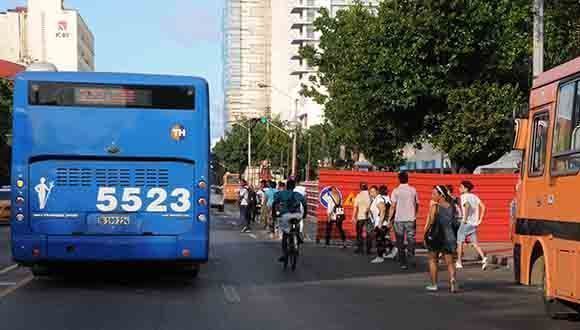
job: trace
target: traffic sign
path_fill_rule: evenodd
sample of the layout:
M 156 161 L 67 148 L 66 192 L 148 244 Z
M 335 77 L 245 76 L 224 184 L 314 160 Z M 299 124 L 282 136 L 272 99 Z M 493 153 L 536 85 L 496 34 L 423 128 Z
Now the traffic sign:
M 320 191 L 319 197 L 319 201 L 323 207 L 328 208 L 329 203 L 332 199 L 331 194 L 332 186 L 328 186 L 324 188 Z M 342 195 L 341 191 L 337 188 L 337 190 L 341 200 L 342 200 Z

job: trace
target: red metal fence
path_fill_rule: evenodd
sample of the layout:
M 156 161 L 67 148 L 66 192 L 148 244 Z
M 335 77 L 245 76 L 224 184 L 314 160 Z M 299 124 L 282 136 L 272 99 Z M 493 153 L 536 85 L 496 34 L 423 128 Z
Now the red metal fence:
M 483 242 L 509 242 L 509 205 L 515 194 L 515 186 L 518 179 L 518 175 L 506 174 L 472 175 L 457 175 L 423 174 L 409 173 L 409 183 L 417 189 L 420 201 L 419 214 L 417 221 L 417 240 L 422 241 L 426 217 L 433 187 L 438 184 L 452 185 L 456 196 L 458 192 L 458 186 L 462 180 L 471 180 L 475 186 L 474 193 L 478 195 L 486 206 L 487 211 L 478 233 L 478 239 Z M 397 174 L 384 172 L 364 172 L 329 170 L 320 170 L 318 188 L 319 192 L 326 187 L 334 185 L 342 192 L 346 215 L 344 226 L 348 239 L 355 239 L 355 227 L 352 221 L 352 203 L 362 181 L 370 185 L 387 185 L 390 193 L 398 185 Z M 326 209 L 316 200 L 316 215 L 318 219 L 317 238 L 323 240 L 325 235 L 326 221 Z M 309 204 L 313 203 L 310 193 Z M 336 230 L 332 237 L 337 238 Z

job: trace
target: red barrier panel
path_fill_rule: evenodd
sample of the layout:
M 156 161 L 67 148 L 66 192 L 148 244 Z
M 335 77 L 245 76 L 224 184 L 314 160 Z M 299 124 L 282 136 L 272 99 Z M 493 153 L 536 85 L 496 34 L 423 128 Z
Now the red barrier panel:
M 484 242 L 509 242 L 509 204 L 515 195 L 515 186 L 518 179 L 518 175 L 506 174 L 472 175 L 450 175 L 409 173 L 409 184 L 416 188 L 419 196 L 419 214 L 417 220 L 417 241 L 423 241 L 424 226 L 433 187 L 438 184 L 452 185 L 455 197 L 459 195 L 458 186 L 462 180 L 470 180 L 475 186 L 473 193 L 478 195 L 487 208 L 486 214 L 478 232 L 478 240 Z M 346 219 L 344 227 L 348 239 L 355 239 L 355 226 L 352 220 L 352 203 L 359 190 L 360 182 L 366 182 L 369 187 L 373 185 L 387 185 L 390 193 L 398 184 L 397 174 L 384 172 L 366 172 L 327 170 L 321 170 L 319 176 L 319 182 L 318 186 L 319 192 L 331 185 L 338 187 L 342 194 L 346 213 Z M 326 210 L 319 202 L 317 210 L 318 225 L 317 239 L 323 240 L 325 235 L 326 221 Z M 337 239 L 338 235 L 334 229 L 333 238 Z

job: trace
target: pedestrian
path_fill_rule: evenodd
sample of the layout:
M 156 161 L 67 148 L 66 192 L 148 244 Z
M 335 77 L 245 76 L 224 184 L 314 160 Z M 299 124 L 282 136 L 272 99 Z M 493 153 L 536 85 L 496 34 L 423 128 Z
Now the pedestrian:
M 407 172 L 400 172 L 398 178 L 400 183 L 398 187 L 394 189 L 391 198 L 392 206 L 389 219 L 393 219 L 393 224 L 395 232 L 399 260 L 401 269 L 408 269 L 408 258 L 414 261 L 415 249 L 416 217 L 418 213 L 419 205 L 418 196 L 415 188 L 408 184 L 408 176 Z M 407 245 L 405 245 L 405 237 L 407 241 Z
M 256 216 L 257 212 L 257 205 L 258 203 L 256 190 L 254 186 L 250 186 L 248 190 L 249 192 L 249 196 L 248 211 L 250 219 L 250 223 L 254 223 L 255 221 Z
M 342 198 L 338 190 L 335 186 L 332 186 L 330 191 L 329 198 L 327 198 L 327 216 L 325 245 L 329 247 L 333 224 L 335 224 L 338 229 L 342 242 L 342 248 L 346 248 L 346 235 L 343 228 L 343 224 L 345 217 Z
M 449 194 L 446 187 L 442 185 L 434 186 L 432 194 L 432 200 L 425 226 L 425 243 L 429 251 L 429 271 L 431 282 L 425 289 L 429 291 L 438 291 L 438 264 L 439 256 L 443 255 L 445 261 L 449 272 L 450 290 L 453 294 L 457 289 L 456 274 L 454 260 L 454 256 L 456 245 L 456 236 L 453 228 L 454 214 L 455 212 L 452 203 L 452 198 Z
M 454 212 L 454 219 L 453 223 L 452 223 L 455 234 L 457 237 L 458 232 L 462 219 L 461 203 L 460 198 L 453 195 L 453 189 L 452 185 L 446 185 L 447 191 L 451 199 L 451 205 L 453 206 Z
M 265 197 L 265 193 L 264 189 L 266 188 L 266 182 L 267 181 L 263 180 L 260 182 L 260 186 L 256 193 L 257 205 L 256 214 L 259 215 L 259 221 L 263 226 L 264 224 L 264 229 L 266 228 L 265 211 L 263 210 L 267 209 L 264 207 Z
M 456 269 L 463 269 L 462 260 L 464 243 L 465 243 L 468 236 L 470 240 L 470 243 L 478 253 L 482 260 L 482 270 L 486 269 L 488 265 L 488 260 L 484 252 L 478 243 L 477 236 L 477 230 L 482 221 L 485 214 L 486 208 L 478 196 L 472 193 L 474 186 L 472 182 L 468 181 L 462 181 L 459 187 L 461 194 L 462 222 L 458 231 L 457 240 L 457 258 Z
M 372 186 L 369 191 L 369 194 L 371 198 L 371 202 L 369 210 L 370 218 L 373 228 L 371 237 L 375 238 L 376 244 L 377 256 L 370 263 L 384 263 L 385 245 L 385 240 L 387 228 L 386 218 L 387 206 L 385 199 L 379 194 L 379 190 L 377 186 Z
M 239 198 L 238 202 L 240 210 L 240 221 L 243 225 L 241 232 L 244 233 L 250 231 L 250 219 L 248 206 L 249 204 L 249 191 L 247 183 L 245 180 L 241 180 L 239 192 Z
M 352 220 L 356 225 L 356 233 L 357 247 L 355 251 L 356 254 L 363 254 L 363 231 L 367 232 L 367 228 L 369 221 L 370 196 L 368 191 L 368 187 L 366 183 L 360 183 L 360 191 L 357 195 L 354 202 L 353 216 Z M 372 243 L 366 234 L 366 251 L 369 255 Z
M 385 259 L 394 259 L 397 254 L 397 249 L 394 245 L 391 236 L 392 223 L 389 218 L 390 210 L 392 204 L 391 200 L 389 196 L 389 191 L 387 185 L 381 185 L 379 188 L 379 194 L 384 200 L 386 208 L 385 213 L 385 219 L 386 226 L 383 226 L 384 236 L 384 245 L 385 251 L 383 257 Z
M 273 180 L 269 182 L 269 188 L 265 191 L 265 195 L 266 201 L 268 222 L 269 229 L 271 234 L 274 235 L 275 229 L 275 216 L 273 208 L 273 202 L 275 193 L 279 190 L 276 189 L 276 184 Z
M 273 204 L 273 208 L 274 228 L 274 237 L 279 238 L 281 238 L 279 224 L 279 218 L 281 215 L 281 210 Z M 286 183 L 282 181 L 278 182 L 278 187 L 276 192 L 274 196 L 274 200 L 275 200 L 277 195 L 281 192 L 286 191 Z

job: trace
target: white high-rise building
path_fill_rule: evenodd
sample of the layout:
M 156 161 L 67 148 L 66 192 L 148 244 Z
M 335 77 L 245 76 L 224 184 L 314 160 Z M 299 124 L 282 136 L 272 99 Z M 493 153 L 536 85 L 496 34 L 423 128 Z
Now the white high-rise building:
M 27 65 L 34 62 L 48 62 L 53 64 L 61 71 L 94 71 L 94 37 L 78 11 L 73 9 L 66 9 L 62 0 L 28 0 L 27 7 L 21 7 L 0 13 L 0 34 L 4 36 L 0 40 L 0 59 Z
M 269 113 L 284 120 L 292 121 L 296 118 L 306 127 L 321 123 L 323 119 L 323 108 L 311 99 L 302 97 L 300 93 L 303 84 L 308 85 L 310 75 L 316 72 L 316 68 L 309 67 L 297 54 L 301 46 L 310 45 L 317 46 L 320 39 L 319 33 L 314 32 L 314 22 L 320 9 L 324 7 L 333 15 L 353 4 L 355 0 L 226 0 L 226 10 L 224 15 L 225 41 L 224 73 L 225 107 L 231 121 L 243 117 L 251 118 Z M 367 0 L 362 2 L 375 7 L 380 0 Z

